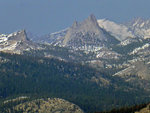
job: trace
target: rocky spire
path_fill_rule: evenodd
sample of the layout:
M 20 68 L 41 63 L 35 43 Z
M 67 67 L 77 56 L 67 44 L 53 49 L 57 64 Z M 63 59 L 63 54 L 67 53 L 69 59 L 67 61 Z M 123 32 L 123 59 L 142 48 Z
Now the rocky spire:
M 92 14 L 88 17 L 88 20 L 95 22 L 97 22 L 97 21 L 96 17 Z
M 104 44 L 104 42 L 106 46 L 107 42 L 109 43 L 107 44 L 112 43 L 114 42 L 111 39 L 112 35 L 111 37 L 108 32 L 107 34 L 106 31 L 103 30 L 98 24 L 96 17 L 95 17 L 92 13 L 89 17 L 82 22 L 81 23 L 77 23 L 75 20 L 74 24 L 69 29 L 66 34 L 63 41 L 63 46 L 72 46 L 77 47 L 81 46 L 81 47 L 86 45 L 87 44 L 91 46 L 95 45 L 99 46 L 103 46 Z M 106 41 L 109 40 L 110 40 L 110 41 Z
M 83 20 L 84 25 L 86 23 L 91 24 L 91 25 L 96 27 L 99 28 L 99 26 L 96 18 L 92 13 L 84 22 Z
M 78 22 L 76 21 L 75 20 L 72 26 L 74 28 L 76 28 L 78 26 Z
M 17 31 L 17 36 L 20 40 L 25 41 L 30 40 L 27 38 L 27 34 L 24 28 L 22 31 L 21 29 L 18 33 Z

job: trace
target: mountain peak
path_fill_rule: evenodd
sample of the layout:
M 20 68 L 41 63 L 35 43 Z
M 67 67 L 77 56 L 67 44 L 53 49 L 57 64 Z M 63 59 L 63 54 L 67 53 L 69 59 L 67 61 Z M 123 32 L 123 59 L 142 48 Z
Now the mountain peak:
M 30 48 L 34 48 L 35 46 L 36 45 L 29 41 L 29 39 L 27 37 L 26 31 L 25 30 L 21 30 L 16 32 L 15 32 L 5 36 L 6 37 L 2 37 L 2 39 L 0 41 L 1 41 L 0 50 L 0 51 L 14 53 L 20 54 L 21 52 L 25 50 L 29 50 Z
M 71 47 L 75 47 L 79 48 L 80 47 L 91 46 L 102 47 L 107 44 L 108 44 L 107 42 L 111 43 L 110 44 L 114 41 L 110 38 L 112 38 L 112 36 L 100 27 L 95 16 L 92 13 L 89 17 L 82 22 L 78 23 L 75 21 L 73 25 L 69 29 L 66 34 L 64 38 L 63 43 L 62 45 Z M 115 38 L 114 40 L 116 40 Z
M 73 25 L 71 26 L 74 28 L 75 28 L 79 25 L 77 21 L 74 21 Z
M 19 31 L 21 32 L 20 33 L 24 34 L 25 36 L 26 34 L 26 30 L 24 29 Z
M 97 21 L 96 17 L 92 14 L 88 17 L 88 18 L 83 21 L 82 24 L 86 24 L 91 26 L 88 27 L 93 26 L 94 28 L 94 26 L 99 29 L 100 28 Z
M 88 18 L 88 20 L 97 21 L 97 20 L 94 14 L 91 14 Z
M 17 36 L 19 40 L 24 41 L 28 41 L 29 40 L 27 36 L 26 30 L 24 29 L 22 30 L 21 30 L 16 33 L 16 38 Z

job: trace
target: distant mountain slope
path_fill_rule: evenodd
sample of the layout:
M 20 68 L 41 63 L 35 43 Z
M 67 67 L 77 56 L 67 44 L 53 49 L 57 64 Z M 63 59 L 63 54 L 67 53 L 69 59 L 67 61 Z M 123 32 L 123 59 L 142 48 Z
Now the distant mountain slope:
M 64 37 L 66 34 L 69 28 L 66 28 L 66 29 L 56 32 L 46 35 L 37 37 L 33 37 L 33 39 L 31 36 L 31 39 L 35 42 L 49 44 L 56 45 L 60 45 L 64 39 Z
M 131 76 L 132 77 L 134 75 L 140 77 L 141 79 L 150 80 L 150 65 L 143 62 L 137 61 L 135 62 L 132 64 L 130 64 L 132 65 L 128 67 L 123 70 L 116 73 L 115 75 L 118 75 L 123 77 L 127 76 Z
M 131 30 L 132 32 L 136 37 L 143 38 L 145 39 L 150 38 L 150 20 L 148 19 L 137 18 L 135 19 L 134 20 L 129 22 L 126 24 L 125 25 L 129 28 L 130 32 Z
M 99 19 L 98 22 L 99 26 L 104 29 L 108 32 L 112 33 L 110 34 L 112 35 L 118 39 L 118 40 L 122 41 L 129 38 L 134 38 L 135 37 L 132 33 L 130 30 L 129 32 L 129 28 L 122 24 L 118 24 L 112 21 L 111 21 L 104 19 Z
M 113 44 L 119 43 L 118 39 L 117 39 L 108 33 L 103 27 L 99 26 L 99 25 L 95 16 L 94 15 L 90 15 L 89 17 L 82 22 L 79 22 L 75 21 L 72 26 L 58 32 L 52 33 L 48 35 L 43 36 L 32 39 L 33 41 L 41 43 L 47 43 L 47 44 L 63 46 L 72 47 L 75 49 L 85 49 L 83 50 L 91 49 L 95 49 L 96 47 L 101 48 L 99 47 L 109 46 Z
M 150 20 L 148 19 L 137 18 L 132 21 L 127 22 L 129 23 L 123 24 L 119 24 L 112 21 L 111 21 L 104 19 L 100 19 L 98 20 L 99 26 L 103 28 L 107 31 L 109 32 L 115 37 L 119 40 L 122 41 L 126 39 L 138 37 L 138 38 L 142 38 L 147 39 L 145 38 L 150 38 Z
M 149 38 L 150 38 L 150 21 L 148 18 L 147 20 L 145 19 L 138 18 L 128 22 L 127 23 L 119 24 L 115 22 L 109 20 L 103 19 L 98 19 L 97 21 L 94 15 L 91 15 L 90 17 L 83 22 L 74 22 L 74 24 L 72 26 L 58 32 L 52 33 L 51 34 L 35 38 L 33 40 L 37 42 L 43 43 L 47 43 L 55 45 L 67 45 L 67 44 L 70 39 L 73 40 L 73 38 L 76 42 L 76 45 L 90 45 L 90 41 L 92 45 L 92 39 L 91 41 L 90 37 L 95 37 L 95 38 L 99 44 L 99 45 L 103 45 L 107 44 L 105 42 L 106 40 L 108 41 L 111 40 L 113 38 L 108 38 L 109 37 L 114 37 L 118 40 L 122 42 L 123 41 L 124 43 L 130 40 L 135 40 L 136 37 L 144 39 Z M 103 38 L 103 44 L 100 44 L 99 39 L 102 41 Z M 89 41 L 85 39 L 88 37 L 89 37 Z M 78 37 L 76 41 L 74 37 Z M 105 34 L 106 32 L 107 36 Z M 94 43 L 96 43 L 95 41 Z M 79 42 L 81 43 L 78 43 Z
M 124 63 L 120 66 L 124 67 L 124 68 L 117 72 L 115 75 L 118 75 L 123 77 L 130 76 L 129 78 L 131 77 L 132 79 L 132 76 L 136 76 L 142 79 L 149 80 L 150 78 L 150 64 L 149 66 L 150 58 L 150 39 L 139 39 L 141 40 L 137 40 L 137 42 L 133 42 L 127 45 L 119 45 L 113 50 L 121 54 L 124 54 L 124 59 L 126 56 L 126 60 L 124 60 Z

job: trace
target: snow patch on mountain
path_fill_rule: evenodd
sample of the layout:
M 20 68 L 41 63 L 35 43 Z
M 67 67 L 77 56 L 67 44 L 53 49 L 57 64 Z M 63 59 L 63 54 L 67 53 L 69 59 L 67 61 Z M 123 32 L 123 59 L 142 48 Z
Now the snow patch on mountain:
M 67 32 L 69 28 L 65 28 L 67 29 L 64 29 L 60 31 L 56 32 L 46 35 L 38 37 L 32 38 L 31 36 L 31 39 L 35 42 L 47 44 L 49 45 L 50 44 L 55 46 L 60 45 L 60 42 L 61 44 L 63 40 L 65 35 L 66 35 Z
M 126 26 L 122 24 L 118 24 L 112 21 L 111 21 L 104 19 L 99 19 L 98 22 L 99 26 L 104 29 L 108 32 L 112 33 L 110 34 L 116 37 L 117 39 L 121 41 L 126 39 L 130 37 L 131 38 L 135 37 L 134 36 L 131 31 L 130 32 L 127 26 L 126 28 Z
M 3 34 L 1 35 L 0 36 L 0 43 L 4 42 L 8 40 L 7 35 Z
M 49 34 L 51 35 L 59 35 L 67 31 L 69 28 L 65 28 L 67 29 L 64 29 L 60 31 Z
M 97 52 L 96 58 L 110 59 L 118 59 L 121 55 L 115 52 L 108 50 L 104 50 Z
M 144 38 L 145 39 L 150 38 L 150 20 L 149 19 L 145 20 L 147 19 L 137 18 L 127 24 L 126 26 L 129 28 L 136 37 Z
M 139 41 L 135 38 L 129 38 L 123 41 L 121 41 L 120 45 L 123 46 L 125 46 L 134 42 L 135 42 Z
M 3 48 L 0 47 L 0 51 L 10 50 L 14 50 L 17 46 L 17 42 L 15 43 L 14 43 Z
M 149 47 L 150 47 L 150 44 L 148 43 L 147 43 L 141 47 L 139 47 L 133 50 L 130 54 L 130 55 L 135 54 L 142 50 L 144 50 Z

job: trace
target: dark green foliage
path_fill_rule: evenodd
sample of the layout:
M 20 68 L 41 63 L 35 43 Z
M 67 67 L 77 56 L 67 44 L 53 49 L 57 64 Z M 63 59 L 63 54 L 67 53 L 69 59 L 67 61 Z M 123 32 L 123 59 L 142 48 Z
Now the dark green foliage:
M 8 112 L 8 108 L 9 109 L 13 112 L 11 113 L 17 113 L 19 112 L 15 112 L 13 109 L 13 107 L 19 104 L 30 101 L 32 99 L 29 98 L 27 98 L 25 99 L 13 101 L 10 100 L 10 101 L 4 104 L 5 103 L 0 103 L 0 113 L 4 113 Z M 21 112 L 20 111 L 20 113 L 21 113 Z
M 128 53 L 132 52 L 135 48 L 140 47 L 147 43 L 149 43 L 149 39 L 140 39 L 135 42 L 133 42 L 125 46 L 122 46 L 118 45 L 112 46 L 112 50 L 117 52 L 118 53 L 127 55 Z
M 95 112 L 98 113 L 136 113 L 134 112 L 139 111 L 144 108 L 149 104 L 146 103 L 144 104 L 142 104 L 133 106 L 123 107 L 119 109 L 112 109 L 111 111 L 99 112 Z
M 74 103 L 80 106 L 84 111 L 89 112 L 99 111 L 111 109 L 115 107 L 118 107 L 126 105 L 131 105 L 136 103 L 140 103 L 149 99 L 145 97 L 146 93 L 142 89 L 130 91 L 129 92 L 123 91 L 129 87 L 133 87 L 121 80 L 121 79 L 108 76 L 104 73 L 95 70 L 87 66 L 84 66 L 79 64 L 75 64 L 54 59 L 50 59 L 39 57 L 7 54 L 5 53 L 0 53 L 0 56 L 3 58 L 9 59 L 8 61 L 0 64 L 0 100 L 1 102 L 9 97 L 21 95 L 27 95 L 31 97 L 31 98 L 50 97 L 62 98 Z M 101 82 L 98 84 L 90 80 L 94 76 L 101 76 L 110 80 L 111 80 L 109 87 L 105 86 L 99 86 L 99 84 L 103 85 Z M 119 86 L 116 90 L 112 84 Z
M 24 53 L 25 55 L 37 57 L 37 56 L 41 57 L 48 56 L 55 56 L 55 57 L 64 59 L 71 62 L 81 62 L 85 61 L 90 60 L 93 58 L 95 58 L 95 56 L 93 52 L 91 52 L 88 54 L 84 53 L 84 51 L 80 50 L 75 51 L 71 49 L 64 47 L 55 46 L 47 45 L 39 45 L 43 48 L 46 48 L 44 49 L 38 50 L 24 51 Z

